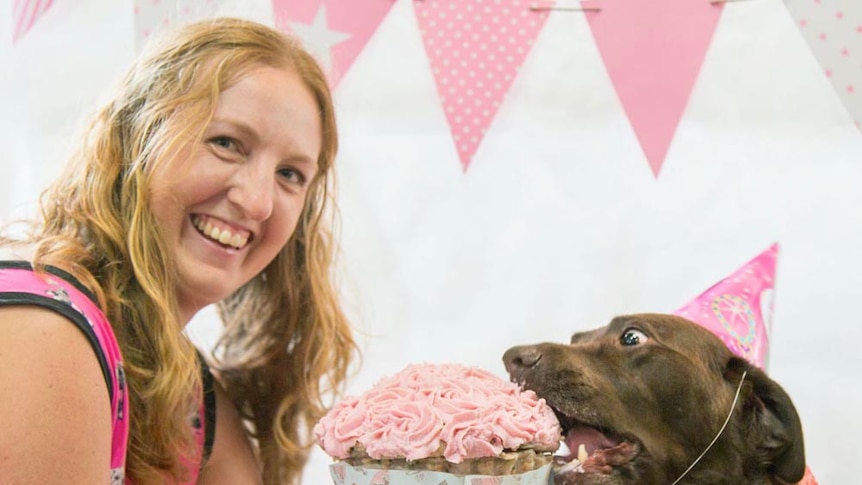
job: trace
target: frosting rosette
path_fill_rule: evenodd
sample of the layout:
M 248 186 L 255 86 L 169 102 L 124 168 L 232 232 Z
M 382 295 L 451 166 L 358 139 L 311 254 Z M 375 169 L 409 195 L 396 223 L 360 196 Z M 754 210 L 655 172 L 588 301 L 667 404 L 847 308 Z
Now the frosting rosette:
M 403 460 L 412 461 L 441 456 L 448 462 L 456 464 L 468 460 L 499 456 L 503 453 L 526 448 L 540 452 L 553 452 L 559 447 L 561 428 L 553 411 L 531 391 L 522 391 L 518 386 L 482 369 L 456 364 L 411 364 L 398 373 L 384 378 L 360 396 L 349 397 L 338 404 L 314 426 L 313 431 L 319 445 L 329 455 L 338 459 L 346 459 L 358 453 L 375 460 Z

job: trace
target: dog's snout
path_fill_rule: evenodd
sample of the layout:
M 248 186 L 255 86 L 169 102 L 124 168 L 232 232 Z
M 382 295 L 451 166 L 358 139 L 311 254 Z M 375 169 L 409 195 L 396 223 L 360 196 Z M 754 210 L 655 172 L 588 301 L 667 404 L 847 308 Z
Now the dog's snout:
M 507 371 L 512 374 L 534 367 L 542 358 L 542 352 L 535 346 L 518 346 L 510 349 L 505 352 L 503 358 Z

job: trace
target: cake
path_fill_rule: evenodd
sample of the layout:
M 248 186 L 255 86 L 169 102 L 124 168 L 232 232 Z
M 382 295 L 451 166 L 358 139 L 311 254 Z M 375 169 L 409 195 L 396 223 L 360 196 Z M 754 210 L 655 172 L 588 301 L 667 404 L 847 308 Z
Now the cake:
M 513 475 L 539 469 L 552 462 L 552 454 L 560 445 L 561 429 L 554 412 L 533 391 L 525 390 L 482 369 L 455 364 L 411 364 L 398 373 L 383 379 L 363 394 L 346 398 L 333 407 L 315 426 L 313 431 L 319 446 L 334 459 L 365 469 L 377 469 L 443 472 L 458 475 Z

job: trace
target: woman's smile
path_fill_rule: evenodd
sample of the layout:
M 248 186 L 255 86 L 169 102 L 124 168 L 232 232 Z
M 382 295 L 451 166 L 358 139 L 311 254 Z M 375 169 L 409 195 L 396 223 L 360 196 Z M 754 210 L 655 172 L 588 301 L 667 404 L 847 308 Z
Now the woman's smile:
M 213 241 L 217 242 L 223 246 L 235 249 L 243 249 L 253 238 L 253 234 L 249 231 L 239 228 L 232 227 L 228 224 L 213 217 L 202 215 L 192 215 L 192 222 L 200 234 Z

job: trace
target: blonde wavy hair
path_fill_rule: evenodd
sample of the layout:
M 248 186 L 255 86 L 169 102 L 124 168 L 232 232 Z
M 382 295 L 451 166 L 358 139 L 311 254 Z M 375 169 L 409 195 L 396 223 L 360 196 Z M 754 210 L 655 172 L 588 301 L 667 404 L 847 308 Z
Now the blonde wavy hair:
M 332 198 L 333 166 L 338 140 L 333 104 L 325 76 L 313 58 L 292 39 L 271 28 L 247 20 L 221 18 L 186 25 L 151 44 L 125 76 L 115 96 L 98 111 L 64 173 L 40 197 L 41 216 L 27 236 L 17 241 L 34 245 L 33 266 L 54 265 L 71 272 L 96 294 L 119 340 L 129 385 L 131 428 L 126 475 L 137 484 L 146 485 L 185 478 L 181 457 L 191 455 L 194 443 L 187 417 L 197 409 L 201 383 L 195 348 L 181 332 L 171 259 L 150 209 L 149 188 L 153 167 L 169 162 L 181 146 L 200 140 L 213 114 L 220 93 L 256 67 L 267 66 L 295 71 L 312 93 L 320 110 L 323 137 L 316 178 L 310 184 L 302 216 L 293 237 L 264 271 L 217 305 L 225 328 L 213 354 L 222 383 L 244 417 L 262 463 L 265 484 L 298 484 L 311 444 L 310 429 L 325 411 L 324 395 L 341 389 L 356 349 L 349 325 L 340 307 L 331 274 L 335 251 L 331 233 L 336 213 Z

